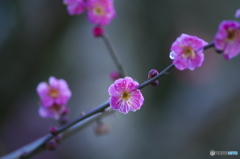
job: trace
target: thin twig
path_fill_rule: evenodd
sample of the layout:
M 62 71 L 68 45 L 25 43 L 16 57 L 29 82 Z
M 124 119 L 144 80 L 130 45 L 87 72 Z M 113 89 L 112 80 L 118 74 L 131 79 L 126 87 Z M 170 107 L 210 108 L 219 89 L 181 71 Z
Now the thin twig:
M 103 37 L 102 35 L 103 40 L 105 43 L 114 62 L 121 76 L 121 77 L 125 77 L 127 74 L 123 67 L 122 63 L 119 57 L 118 56 L 118 55 L 111 42 L 109 37 L 108 37 L 107 33 L 104 33 Z

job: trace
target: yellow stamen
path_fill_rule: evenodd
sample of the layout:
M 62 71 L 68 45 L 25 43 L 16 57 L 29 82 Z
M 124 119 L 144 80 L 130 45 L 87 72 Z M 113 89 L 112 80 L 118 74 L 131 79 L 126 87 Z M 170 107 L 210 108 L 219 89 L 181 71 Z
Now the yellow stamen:
M 128 100 L 131 96 L 130 92 L 126 91 L 125 91 L 121 94 L 121 98 L 125 100 Z
M 94 9 L 94 13 L 97 15 L 103 15 L 104 13 L 104 11 L 102 7 L 98 6 L 97 5 Z
M 59 91 L 55 89 L 51 89 L 49 92 L 49 96 L 53 98 L 57 98 L 59 94 Z
M 184 58 L 188 58 L 189 57 L 193 59 L 194 59 L 196 55 L 195 52 L 191 47 L 188 46 L 184 48 L 183 51 L 182 57 Z

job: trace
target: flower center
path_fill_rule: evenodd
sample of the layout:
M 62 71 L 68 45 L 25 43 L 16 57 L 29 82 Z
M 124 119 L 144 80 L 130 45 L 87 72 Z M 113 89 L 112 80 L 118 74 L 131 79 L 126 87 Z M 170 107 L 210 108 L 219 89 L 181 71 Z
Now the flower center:
M 234 30 L 230 30 L 226 31 L 228 32 L 227 40 L 229 41 L 232 41 L 236 39 L 238 37 L 239 31 L 240 30 L 235 29 Z
M 128 100 L 131 96 L 131 95 L 128 91 L 124 91 L 121 95 L 121 98 L 124 100 Z
M 188 46 L 184 48 L 183 51 L 182 57 L 185 58 L 189 58 L 189 57 L 193 59 L 194 59 L 196 55 L 195 52 L 191 47 Z
M 97 15 L 103 15 L 104 13 L 104 11 L 102 7 L 98 6 L 95 7 L 93 12 Z
M 59 91 L 56 89 L 51 89 L 49 92 L 49 96 L 53 98 L 57 98 L 59 94 Z

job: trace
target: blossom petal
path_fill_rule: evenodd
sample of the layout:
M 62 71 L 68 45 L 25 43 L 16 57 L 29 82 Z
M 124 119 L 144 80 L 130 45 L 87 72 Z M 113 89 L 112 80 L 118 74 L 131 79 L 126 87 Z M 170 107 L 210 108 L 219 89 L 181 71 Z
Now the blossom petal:
M 39 96 L 44 96 L 48 93 L 49 89 L 49 87 L 47 83 L 46 82 L 42 82 L 38 84 L 37 89 L 36 89 Z
M 42 105 L 46 107 L 51 107 L 54 103 L 54 99 L 48 96 L 45 96 L 41 98 Z
M 112 96 L 110 98 L 110 103 L 111 107 L 115 110 L 118 110 L 120 106 L 119 103 L 121 102 L 119 98 L 120 97 Z
M 235 14 L 235 18 L 240 18 L 240 9 L 238 9 Z
M 58 78 L 57 80 L 55 77 L 51 76 L 49 79 L 49 85 L 53 88 L 58 88 L 59 86 Z

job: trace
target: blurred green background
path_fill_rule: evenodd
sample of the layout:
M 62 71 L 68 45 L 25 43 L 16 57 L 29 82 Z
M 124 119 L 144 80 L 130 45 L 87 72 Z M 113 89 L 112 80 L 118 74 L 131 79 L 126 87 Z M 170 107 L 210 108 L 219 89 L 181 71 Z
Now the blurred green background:
M 102 40 L 93 37 L 91 32 L 94 25 L 89 23 L 85 13 L 79 16 L 69 16 L 61 0 L 0 0 L 0 132 L 0 157 L 21 147 L 46 134 L 50 126 L 57 125 L 56 121 L 49 119 L 43 119 L 38 115 L 39 101 L 35 88 L 40 81 L 47 81 L 50 76 L 66 79 L 73 94 L 69 104 L 70 112 L 70 120 L 82 113 L 94 108 L 109 98 L 107 90 L 112 82 L 108 74 L 116 69 Z M 146 102 L 141 109 L 136 112 L 125 115 L 117 112 L 103 120 L 111 129 L 110 133 L 100 137 L 95 135 L 93 130 L 94 124 L 65 141 L 53 152 L 44 152 L 32 158 L 36 159 L 68 159 L 93 159 L 98 158 L 113 159 L 158 159 L 163 158 L 194 159 L 210 158 L 209 150 L 222 151 L 240 151 L 240 76 L 239 72 L 240 64 L 240 56 L 226 62 L 221 55 L 216 54 L 212 48 L 206 52 L 204 66 L 193 71 L 172 71 L 169 76 L 162 78 L 158 87 L 148 87 L 142 90 Z M 211 43 L 217 30 L 219 23 L 223 20 L 234 19 L 235 12 L 240 6 L 239 0 L 224 1 L 214 0 L 209 1 L 177 0 L 164 1 L 160 0 L 154 0 L 150 1 L 142 0 L 125 1 L 115 0 L 115 7 L 117 11 L 117 16 L 106 29 L 129 75 L 140 83 L 146 80 L 148 71 L 153 68 L 160 71 L 172 62 L 169 58 L 170 46 L 180 34 L 184 33 L 197 36 Z M 216 156 L 220 158 L 226 156 Z

